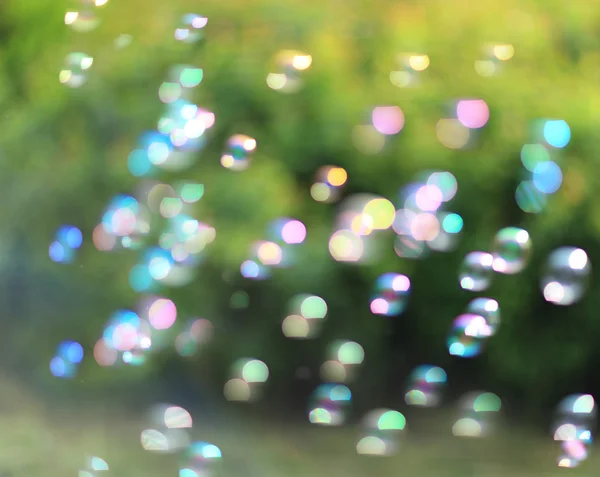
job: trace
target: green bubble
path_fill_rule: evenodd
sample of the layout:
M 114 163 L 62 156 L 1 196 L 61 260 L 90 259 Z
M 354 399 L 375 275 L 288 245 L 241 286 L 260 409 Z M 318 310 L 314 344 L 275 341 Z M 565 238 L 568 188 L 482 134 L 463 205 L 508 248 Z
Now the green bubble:
M 387 411 L 381 415 L 378 421 L 377 426 L 379 430 L 403 430 L 406 424 L 406 419 L 400 412 L 396 411 Z

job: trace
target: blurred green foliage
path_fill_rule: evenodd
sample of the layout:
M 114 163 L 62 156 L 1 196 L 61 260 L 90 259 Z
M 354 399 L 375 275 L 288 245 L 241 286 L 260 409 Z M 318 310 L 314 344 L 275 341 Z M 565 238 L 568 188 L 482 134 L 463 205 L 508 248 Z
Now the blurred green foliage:
M 355 339 L 364 346 L 367 358 L 355 387 L 357 395 L 377 402 L 399 390 L 412 366 L 426 361 L 443 366 L 466 387 L 487 387 L 526 401 L 528 406 L 553 404 L 558 395 L 582 386 L 598 359 L 600 296 L 595 282 L 583 302 L 563 310 L 544 303 L 538 288 L 541 264 L 551 249 L 564 244 L 586 248 L 593 264 L 600 263 L 600 210 L 595 192 L 599 189 L 600 24 L 600 2 L 548 0 L 466 1 L 239 1 L 175 2 L 111 0 L 97 11 L 102 24 L 90 33 L 76 33 L 63 24 L 66 1 L 4 0 L 0 5 L 0 179 L 4 200 L 0 208 L 3 333 L 13 363 L 47 376 L 47 361 L 58 341 L 70 336 L 92 346 L 112 310 L 135 306 L 137 297 L 128 284 L 128 272 L 136 259 L 135 252 L 100 253 L 91 243 L 91 233 L 111 195 L 132 192 L 138 180 L 127 171 L 127 157 L 142 132 L 153 129 L 162 107 L 156 92 L 172 64 L 200 65 L 206 74 L 193 100 L 217 115 L 209 142 L 188 171 L 160 175 L 161 182 L 196 179 L 207 189 L 195 212 L 197 218 L 215 226 L 218 236 L 194 282 L 182 289 L 163 290 L 177 304 L 180 316 L 205 316 L 215 324 L 217 333 L 211 345 L 192 361 L 176 360 L 191 379 L 205 379 L 219 390 L 231 361 L 245 355 L 265 359 L 272 372 L 272 396 L 292 394 L 295 368 L 307 364 L 316 373 L 330 339 Z M 465 219 L 465 231 L 457 251 L 410 263 L 395 256 L 390 241 L 379 262 L 365 267 L 334 263 L 326 248 L 336 208 L 313 202 L 308 192 L 315 170 L 330 163 L 345 167 L 350 176 L 346 193 L 373 192 L 395 201 L 399 189 L 423 169 L 447 169 L 457 176 L 460 190 L 452 208 Z M 477 362 L 459 362 L 448 357 L 444 340 L 452 319 L 463 310 L 471 295 L 459 288 L 456 269 L 468 250 L 489 250 L 495 231 L 507 225 L 521 225 L 531 233 L 534 256 L 523 274 L 497 278 L 487 294 L 500 301 L 503 325 Z M 539 117 L 565 118 L 572 130 L 572 140 L 561 156 L 565 182 L 540 215 L 526 215 L 517 208 L 513 196 L 520 172 L 519 150 L 528 139 L 530 121 Z M 308 239 L 297 265 L 262 283 L 247 283 L 238 273 L 251 242 L 264 237 L 266 224 L 280 216 L 298 217 L 308 225 Z M 450 101 L 463 97 L 482 97 L 490 106 L 491 118 L 472 149 L 456 151 L 445 148 L 436 140 L 435 125 Z M 323 335 L 309 343 L 289 343 L 281 334 L 280 323 L 289 297 L 306 291 L 326 298 L 331 313 Z M 406 128 L 374 157 L 358 152 L 351 141 L 352 130 L 374 105 L 398 104 L 406 115 Z M 370 315 L 367 298 L 375 276 L 388 270 L 409 274 L 414 289 L 407 312 L 391 321 Z M 285 48 L 304 50 L 314 58 L 304 86 L 297 94 L 283 95 L 268 88 L 265 81 L 273 55 Z M 72 222 L 84 231 L 84 246 L 75 265 L 61 266 L 50 262 L 46 250 L 58 225 Z M 218 160 L 227 137 L 238 132 L 257 138 L 258 148 L 250 169 L 237 175 L 221 167 Z M 424 52 L 432 61 L 418 88 L 397 89 L 388 78 L 401 52 Z M 100 370 L 92 363 L 82 371 L 88 385 L 100 387 L 112 379 L 133 379 L 172 371 L 171 356 L 161 354 L 143 370 Z M 512 43 L 517 53 L 500 74 L 486 79 L 476 74 L 472 66 L 488 42 Z M 79 89 L 66 88 L 57 79 L 65 55 L 80 50 L 95 58 L 88 82 Z M 210 19 L 205 43 L 183 46 L 172 38 L 180 14 L 199 9 Z M 242 311 L 231 310 L 229 299 L 237 289 L 250 293 L 250 307 Z M 132 45 L 117 50 L 113 43 L 120 34 L 132 35 Z

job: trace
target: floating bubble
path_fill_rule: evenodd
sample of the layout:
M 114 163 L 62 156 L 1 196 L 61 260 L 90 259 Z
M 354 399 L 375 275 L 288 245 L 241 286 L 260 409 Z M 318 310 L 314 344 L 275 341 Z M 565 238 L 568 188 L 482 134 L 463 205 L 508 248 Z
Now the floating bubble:
M 491 282 L 493 271 L 492 266 L 494 259 L 491 253 L 476 251 L 468 253 L 464 260 L 459 273 L 459 280 L 461 288 L 475 292 L 484 290 L 488 288 Z
M 440 143 L 444 146 L 450 149 L 461 149 L 468 144 L 470 136 L 469 128 L 465 126 L 457 119 L 453 119 L 443 118 L 438 121 L 436 125 L 436 135 Z
M 555 441 L 561 442 L 562 454 L 558 460 L 558 466 L 563 467 L 576 467 L 583 461 L 587 459 L 592 443 L 597 421 L 597 412 L 593 396 L 588 394 L 575 394 L 566 397 L 559 403 L 552 430 Z
M 55 239 L 51 244 L 49 248 L 49 256 L 54 262 L 61 263 L 71 263 L 74 259 L 76 254 L 76 250 L 81 247 L 83 238 L 81 231 L 77 227 L 69 225 L 64 225 L 58 229 L 55 235 Z
M 532 181 L 522 181 L 517 187 L 515 194 L 515 199 L 519 207 L 526 213 L 539 213 L 545 208 L 547 200 L 546 195 L 537 188 Z
M 204 38 L 205 28 L 208 22 L 207 18 L 199 15 L 190 13 L 183 16 L 178 26 L 175 31 L 175 39 L 187 43 L 195 43 Z
M 385 144 L 385 135 L 381 134 L 375 127 L 369 124 L 370 125 L 359 125 L 353 128 L 352 135 L 352 141 L 357 150 L 362 153 L 369 155 L 373 155 L 379 153 L 383 148 Z
M 364 419 L 362 435 L 356 446 L 357 453 L 362 455 L 381 456 L 388 456 L 394 454 L 399 447 L 401 436 L 406 427 L 406 419 L 403 414 L 397 411 L 388 409 L 378 409 L 368 412 Z
M 543 126 L 543 136 L 546 142 L 551 146 L 557 148 L 564 148 L 569 143 L 571 136 L 571 131 L 566 121 L 562 120 L 547 120 Z
M 450 355 L 465 358 L 471 358 L 480 354 L 487 338 L 492 335 L 492 331 L 485 318 L 479 315 L 471 313 L 467 313 L 458 316 L 452 323 L 451 330 L 447 339 L 447 346 Z
M 221 450 L 215 445 L 204 442 L 197 441 L 190 444 L 185 451 L 183 456 L 179 474 L 180 477 L 193 477 L 195 476 L 210 477 L 215 474 L 219 468 L 222 458 Z
M 92 2 L 82 2 L 81 7 L 67 11 L 64 17 L 64 23 L 76 32 L 83 33 L 91 31 L 95 29 L 100 24 L 100 20 L 97 18 L 94 6 L 100 6 Z
M 58 346 L 55 355 L 50 362 L 50 372 L 56 377 L 64 379 L 68 379 L 72 378 L 76 375 L 79 364 L 82 362 L 84 355 L 83 347 L 78 343 L 74 341 L 63 341 Z
M 175 340 L 175 348 L 179 355 L 184 357 L 191 356 L 198 352 L 201 346 L 207 343 L 212 337 L 214 333 L 214 327 L 210 321 L 206 319 L 200 318 L 198 319 L 190 320 L 183 331 L 179 334 Z
M 85 466 L 79 470 L 78 477 L 93 477 L 97 475 L 101 472 L 105 472 L 109 470 L 109 466 L 107 462 L 103 459 L 99 457 L 95 456 L 88 456 L 86 460 Z
M 554 161 L 547 161 L 545 162 L 541 162 L 536 165 L 533 172 L 533 183 L 537 190 L 545 194 L 552 194 L 558 191 L 562 183 L 562 172 L 559 166 Z
M 395 86 L 400 88 L 412 86 L 419 84 L 420 74 L 428 68 L 430 64 L 430 59 L 428 55 L 424 54 L 403 54 L 398 57 L 397 62 L 400 68 L 390 73 L 390 82 Z
M 501 319 L 499 303 L 493 299 L 480 297 L 474 299 L 467 305 L 466 310 L 467 313 L 483 317 L 489 330 L 490 336 L 494 335 L 500 325 Z
M 551 160 L 550 155 L 547 148 L 544 145 L 537 143 L 533 144 L 526 144 L 522 146 L 521 153 L 521 161 L 524 167 L 530 172 L 534 172 L 537 165 L 543 163 L 549 162 Z
M 288 305 L 288 312 L 282 323 L 282 330 L 285 336 L 289 338 L 300 339 L 312 338 L 318 334 L 327 315 L 328 309 L 325 300 L 319 296 L 306 294 L 300 294 L 292 298 Z
M 362 237 L 350 230 L 338 230 L 331 235 L 329 242 L 329 251 L 334 260 L 341 262 L 358 262 L 364 257 L 365 245 Z
M 499 397 L 493 393 L 485 392 L 472 392 L 462 397 L 459 403 L 459 408 L 460 414 L 458 420 L 453 424 L 452 432 L 454 436 L 476 438 L 488 436 L 493 431 L 502 405 Z
M 405 401 L 407 405 L 426 407 L 434 407 L 440 405 L 441 396 L 441 392 L 447 381 L 447 376 L 445 371 L 440 367 L 428 365 L 422 365 L 415 368 L 410 375 L 408 387 L 405 396 Z
M 251 156 L 254 152 L 256 148 L 256 140 L 248 136 L 239 134 L 231 137 L 227 142 L 226 150 L 221 157 L 221 165 L 226 168 L 236 171 L 242 171 L 247 169 L 249 165 Z
M 73 88 L 77 88 L 83 85 L 87 79 L 87 74 L 93 63 L 93 58 L 85 53 L 70 53 L 66 58 L 64 67 L 61 70 L 59 74 L 59 82 Z
M 546 266 L 540 284 L 544 298 L 549 302 L 557 305 L 568 306 L 580 300 L 585 292 L 588 283 L 591 270 L 591 265 L 585 251 L 579 248 L 571 247 L 560 247 L 552 252 L 548 257 Z
M 267 380 L 269 376 L 269 371 L 267 365 L 259 359 L 245 358 L 239 360 L 233 365 L 232 372 L 233 377 L 224 385 L 224 395 L 227 400 L 232 401 L 248 401 L 257 399 L 260 395 L 262 386 Z
M 348 387 L 341 384 L 322 384 L 315 390 L 311 396 L 309 407 L 309 421 L 313 424 L 324 426 L 338 426 L 344 423 L 351 403 L 352 395 Z
M 490 113 L 488 105 L 484 100 L 478 99 L 474 99 L 470 100 L 461 100 L 457 102 L 456 113 L 458 119 L 462 125 L 470 129 L 479 129 L 486 125 L 489 119 Z
M 331 203 L 337 201 L 343 187 L 347 181 L 348 175 L 345 169 L 335 166 L 323 166 L 317 172 L 315 181 L 310 190 L 311 197 L 318 202 Z
M 358 343 L 351 341 L 335 341 L 329 346 L 328 353 L 329 359 L 322 364 L 320 371 L 321 377 L 324 381 L 332 383 L 341 383 L 348 382 L 353 379 L 356 372 L 356 368 L 364 361 L 364 349 Z
M 268 75 L 266 80 L 267 84 L 271 89 L 287 93 L 292 93 L 297 91 L 301 88 L 303 81 L 303 73 L 310 68 L 312 61 L 312 56 L 308 54 L 293 50 L 283 50 L 278 53 L 274 60 L 274 65 L 272 71 Z
M 404 126 L 405 122 L 404 114 L 400 108 L 396 106 L 381 106 L 374 108 L 372 115 L 372 123 L 376 130 L 382 134 L 387 135 L 394 135 L 399 133 Z
M 493 256 L 493 268 L 495 272 L 506 274 L 514 274 L 518 273 L 524 269 L 527 263 L 530 254 L 531 244 L 529 233 L 523 229 L 515 227 L 507 227 L 498 231 L 495 237 Z
M 380 276 L 375 283 L 370 305 L 371 312 L 374 314 L 389 316 L 396 316 L 403 312 L 406 307 L 407 302 L 410 291 L 410 279 L 405 275 L 393 273 L 387 273 Z

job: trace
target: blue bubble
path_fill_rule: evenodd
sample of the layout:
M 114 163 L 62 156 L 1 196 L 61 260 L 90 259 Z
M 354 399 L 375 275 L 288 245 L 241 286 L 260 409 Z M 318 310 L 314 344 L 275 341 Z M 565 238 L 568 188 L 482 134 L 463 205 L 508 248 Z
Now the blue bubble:
M 458 233 L 462 230 L 463 226 L 463 220 L 460 215 L 453 213 L 449 213 L 444 219 L 442 223 L 443 229 L 448 233 L 454 234 Z
M 149 271 L 148 267 L 139 264 L 134 266 L 133 266 L 129 274 L 129 282 L 132 289 L 136 292 L 144 292 L 150 289 L 153 284 L 153 279 Z
M 131 174 L 136 177 L 141 177 L 151 174 L 149 173 L 153 170 L 153 166 L 150 160 L 146 151 L 138 149 L 135 149 L 128 157 L 128 168 Z
M 82 346 L 78 343 L 74 341 L 64 341 L 58 345 L 57 350 L 57 357 L 62 358 L 65 362 L 69 362 L 75 364 L 79 364 L 82 360 L 84 356 L 84 351 Z
M 533 184 L 539 191 L 545 194 L 552 194 L 559 190 L 562 183 L 562 172 L 559 166 L 554 162 L 548 161 L 537 164 L 533 173 Z
M 70 378 L 74 376 L 76 369 L 73 364 L 68 362 L 59 356 L 54 356 L 50 362 L 50 370 L 53 376 L 60 378 Z
M 544 138 L 548 144 L 556 148 L 563 148 L 569 143 L 571 135 L 570 129 L 565 120 L 550 120 L 545 123 L 543 130 Z
M 249 278 L 256 278 L 259 276 L 260 270 L 258 265 L 256 262 L 248 260 L 243 263 L 241 267 L 241 273 L 244 277 Z
M 55 262 L 62 263 L 65 259 L 65 247 L 55 240 L 49 247 L 49 255 L 51 259 Z

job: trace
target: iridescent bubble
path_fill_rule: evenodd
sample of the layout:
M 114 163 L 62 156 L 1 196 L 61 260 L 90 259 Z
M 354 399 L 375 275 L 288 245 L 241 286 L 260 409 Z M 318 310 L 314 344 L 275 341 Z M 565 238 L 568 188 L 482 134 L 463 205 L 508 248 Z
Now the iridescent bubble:
M 64 23 L 76 32 L 82 33 L 92 31 L 100 24 L 100 20 L 97 18 L 93 2 L 87 2 L 87 4 L 83 3 L 81 7 L 67 11 L 64 17 Z
M 249 166 L 250 160 L 252 155 L 256 149 L 256 140 L 248 136 L 239 134 L 231 137 L 227 142 L 226 150 L 221 157 L 221 165 L 226 168 L 236 171 L 241 171 L 246 170 Z
M 78 343 L 74 341 L 63 341 L 58 346 L 55 355 L 50 362 L 50 372 L 56 377 L 64 379 L 68 379 L 72 378 L 76 375 L 79 364 L 82 362 L 84 355 L 83 347 Z
M 593 435 L 596 429 L 597 421 L 597 412 L 593 396 L 588 394 L 574 394 L 566 397 L 559 403 L 552 429 L 554 440 L 561 443 L 562 453 L 558 460 L 558 467 L 576 467 L 583 461 L 587 459 L 593 440 Z
M 403 414 L 397 411 L 388 409 L 377 409 L 367 413 L 364 419 L 362 435 L 356 446 L 357 453 L 362 455 L 379 456 L 388 456 L 394 454 L 398 449 L 400 442 L 401 436 L 406 427 L 406 419 Z
M 381 106 L 374 108 L 372 115 L 372 123 L 376 130 L 382 134 L 387 135 L 394 135 L 399 133 L 404 126 L 405 122 L 404 114 L 400 108 L 396 106 Z
M 401 88 L 413 86 L 419 83 L 420 78 L 420 74 L 428 68 L 430 64 L 430 59 L 428 55 L 425 54 L 410 53 L 400 55 L 397 60 L 399 68 L 390 73 L 390 82 L 395 86 Z
M 93 63 L 93 58 L 85 53 L 71 53 L 66 58 L 65 63 L 59 74 L 59 80 L 61 83 L 73 88 L 77 88 L 83 85 L 86 81 L 88 72 Z
M 275 241 L 282 244 L 282 246 L 287 245 L 295 245 L 303 243 L 305 241 L 307 234 L 306 226 L 300 220 L 289 218 L 280 218 L 270 223 L 268 229 L 269 237 Z
M 233 366 L 232 371 L 232 378 L 225 383 L 224 390 L 224 395 L 227 400 L 232 401 L 247 401 L 259 399 L 262 387 L 269 377 L 269 371 L 267 365 L 261 360 L 250 358 L 239 359 Z
M 406 307 L 407 302 L 410 291 L 410 279 L 405 275 L 393 273 L 387 273 L 380 276 L 375 282 L 370 305 L 371 312 L 374 314 L 389 316 L 396 316 L 403 312 Z
M 427 407 L 434 407 L 439 405 L 441 400 L 441 392 L 447 381 L 447 376 L 445 371 L 440 367 L 428 365 L 422 365 L 415 368 L 410 375 L 406 394 L 404 399 L 407 405 Z
M 163 298 L 155 298 L 150 305 L 147 312 L 149 321 L 152 327 L 157 330 L 164 330 L 170 328 L 175 323 L 177 315 L 177 308 L 171 300 Z
M 208 22 L 207 18 L 199 15 L 190 13 L 183 16 L 178 26 L 175 31 L 175 39 L 187 43 L 195 43 L 204 38 L 205 28 Z
M 98 363 L 109 366 L 115 364 L 117 359 L 120 355 L 124 363 L 134 365 L 142 364 L 145 360 L 145 354 L 153 347 L 152 331 L 151 327 L 146 319 L 141 319 L 138 314 L 130 310 L 122 309 L 113 313 L 105 327 L 102 336 L 101 344 L 97 343 L 94 349 L 94 356 Z
M 312 56 L 303 52 L 292 50 L 281 50 L 274 59 L 274 65 L 271 72 L 267 75 L 266 82 L 270 89 L 286 93 L 292 93 L 298 91 L 301 87 L 303 83 L 303 73 L 310 68 L 312 61 Z
M 340 167 L 332 166 L 325 166 L 320 168 L 317 172 L 314 184 L 311 186 L 310 193 L 313 199 L 318 202 L 331 203 L 337 201 L 344 185 L 346 184 L 348 176 L 346 170 Z
M 442 145 L 450 149 L 461 149 L 468 144 L 470 136 L 470 130 L 457 119 L 443 118 L 438 121 L 436 125 L 436 136 Z
M 298 339 L 302 339 L 313 338 L 319 333 L 323 323 L 327 316 L 328 309 L 327 304 L 324 299 L 316 295 L 304 294 L 300 294 L 292 298 L 288 304 L 288 309 L 287 314 L 282 323 L 282 330 L 284 335 L 289 338 Z
M 83 238 L 81 231 L 77 227 L 69 225 L 64 225 L 58 229 L 55 235 L 55 239 L 51 244 L 49 248 L 49 256 L 54 262 L 61 263 L 71 263 L 74 259 L 76 254 L 76 250 L 81 247 Z
M 474 299 L 467 305 L 466 310 L 467 313 L 483 317 L 489 329 L 490 336 L 495 334 L 501 322 L 501 318 L 499 305 L 497 301 L 489 298 L 480 297 Z
M 492 265 L 494 261 L 493 256 L 489 253 L 485 252 L 475 251 L 467 254 L 464 260 L 459 273 L 459 280 L 461 288 L 475 292 L 487 289 L 490 285 L 493 273 Z
M 270 277 L 270 272 L 269 268 L 265 266 L 257 260 L 246 260 L 241 264 L 240 269 L 241 275 L 246 278 L 251 279 L 258 280 L 262 280 Z
M 373 125 L 367 124 L 369 125 L 359 125 L 355 127 L 352 132 L 352 141 L 357 150 L 364 154 L 371 155 L 379 153 L 383 148 L 385 144 L 385 135 L 381 134 Z
M 547 161 L 536 164 L 533 173 L 533 184 L 539 191 L 545 194 L 552 194 L 558 191 L 562 183 L 562 172 L 560 167 L 553 161 Z
M 321 384 L 313 393 L 310 399 L 308 416 L 310 423 L 323 426 L 338 426 L 344 423 L 348 411 L 351 404 L 352 394 L 349 388 L 341 384 Z
M 465 358 L 469 358 L 474 357 L 480 354 L 486 339 L 492 335 L 492 331 L 485 318 L 479 315 L 470 313 L 466 313 L 458 316 L 452 323 L 451 330 L 447 339 L 447 346 L 450 355 Z
M 197 86 L 202 82 L 204 75 L 203 69 L 195 66 L 187 65 L 178 65 L 171 68 L 169 73 L 170 81 L 171 81 L 179 85 L 183 88 L 193 88 Z
M 526 213 L 539 213 L 545 208 L 547 201 L 546 195 L 537 188 L 532 181 L 526 180 L 528 181 L 522 181 L 517 187 L 515 194 L 515 199 L 519 207 Z
M 221 450 L 215 445 L 204 442 L 197 441 L 190 444 L 184 453 L 179 473 L 179 477 L 210 477 L 215 474 L 219 468 L 222 458 Z
M 456 113 L 457 117 L 461 124 L 467 128 L 474 129 L 482 128 L 488 122 L 490 114 L 489 108 L 485 101 L 480 99 L 474 99 L 470 100 L 462 100 L 457 102 Z
M 551 146 L 557 148 L 564 148 L 569 143 L 571 136 L 571 131 L 565 120 L 547 120 L 543 126 L 543 136 L 546 142 Z
M 499 273 L 508 274 L 516 274 L 523 270 L 527 264 L 531 249 L 531 242 L 529 234 L 526 230 L 515 227 L 507 227 L 498 231 L 495 237 L 493 255 L 493 270 Z
M 460 414 L 458 419 L 454 424 L 452 428 L 453 436 L 462 437 L 476 438 L 488 436 L 494 429 L 502 404 L 500 399 L 497 395 L 487 392 L 472 392 L 462 397 L 459 403 L 459 408 Z
M 84 467 L 80 469 L 78 473 L 79 477 L 94 477 L 109 470 L 109 466 L 107 462 L 103 459 L 99 457 L 95 456 L 90 456 L 86 458 L 86 462 Z
M 326 382 L 337 383 L 350 382 L 354 377 L 356 372 L 356 368 L 363 362 L 365 354 L 361 345 L 353 341 L 340 341 L 333 342 L 329 347 L 328 352 L 329 359 L 323 363 L 320 369 L 321 378 Z
M 200 318 L 189 321 L 184 330 L 175 338 L 175 348 L 179 355 L 185 357 L 192 356 L 197 353 L 201 346 L 207 343 L 212 338 L 214 331 L 214 327 L 209 320 Z
M 541 290 L 546 301 L 557 305 L 568 306 L 580 300 L 584 294 L 588 284 L 591 271 L 591 265 L 586 252 L 580 248 L 570 247 L 560 247 L 552 252 L 548 257 L 543 276 L 540 282 Z
M 522 146 L 521 153 L 521 161 L 523 165 L 528 171 L 533 172 L 538 164 L 547 162 L 551 160 L 550 155 L 547 148 L 544 145 L 537 143 L 533 144 L 526 144 Z

